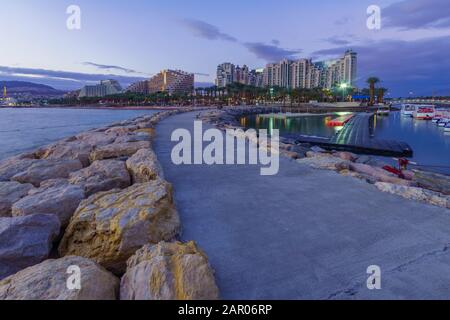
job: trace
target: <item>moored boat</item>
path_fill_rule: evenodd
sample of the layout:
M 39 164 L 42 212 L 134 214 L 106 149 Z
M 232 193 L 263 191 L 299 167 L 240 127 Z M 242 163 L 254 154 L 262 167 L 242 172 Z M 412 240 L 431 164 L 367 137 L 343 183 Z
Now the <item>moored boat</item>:
M 415 106 L 410 104 L 404 104 L 402 105 L 401 114 L 404 116 L 412 117 L 414 113 L 415 109 Z
M 413 113 L 413 117 L 418 120 L 432 120 L 435 116 L 435 107 L 432 105 L 417 105 Z

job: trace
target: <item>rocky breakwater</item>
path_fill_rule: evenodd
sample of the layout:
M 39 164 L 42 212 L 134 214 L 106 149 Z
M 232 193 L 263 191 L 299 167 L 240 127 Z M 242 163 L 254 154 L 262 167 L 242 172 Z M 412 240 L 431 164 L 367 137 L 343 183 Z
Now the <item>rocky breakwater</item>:
M 323 170 L 331 170 L 346 176 L 363 180 L 373 185 L 380 191 L 397 195 L 410 200 L 418 201 L 445 208 L 450 209 L 450 176 L 419 170 L 404 171 L 402 178 L 383 169 L 388 164 L 378 158 L 365 155 L 359 155 L 347 152 L 327 151 L 319 147 L 303 143 L 298 143 L 294 140 L 281 137 L 279 145 L 280 149 L 280 154 L 304 165 Z M 230 130 L 242 129 L 239 120 L 242 116 L 256 114 L 269 113 L 271 108 L 264 107 L 227 107 L 220 110 L 208 110 L 199 114 L 198 118 L 213 125 L 222 130 L 232 129 Z
M 151 146 L 156 124 L 163 119 L 181 111 L 172 110 L 117 123 L 74 136 L 45 147 L 0 162 L 0 299 L 183 299 L 217 299 L 219 295 L 212 269 L 205 254 L 192 243 L 181 243 L 176 241 L 181 229 L 180 220 L 172 196 L 172 186 L 165 180 L 160 166 Z M 67 286 L 68 280 L 72 274 L 74 287 Z

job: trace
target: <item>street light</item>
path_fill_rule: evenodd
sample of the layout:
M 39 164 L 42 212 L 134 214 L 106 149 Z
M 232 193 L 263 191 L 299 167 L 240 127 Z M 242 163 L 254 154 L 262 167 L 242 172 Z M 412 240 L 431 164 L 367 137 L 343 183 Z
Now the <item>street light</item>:
M 341 83 L 340 85 L 340 89 L 342 89 L 342 96 L 344 102 L 345 99 L 345 94 L 347 87 L 348 89 L 348 84 L 346 83 Z

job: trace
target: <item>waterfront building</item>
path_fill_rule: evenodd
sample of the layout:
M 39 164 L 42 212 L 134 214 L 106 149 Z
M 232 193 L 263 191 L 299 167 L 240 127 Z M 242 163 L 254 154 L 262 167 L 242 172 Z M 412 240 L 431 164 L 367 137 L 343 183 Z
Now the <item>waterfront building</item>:
M 168 92 L 169 94 L 180 93 L 192 93 L 194 86 L 194 74 L 185 72 L 180 70 L 163 70 L 148 81 L 148 87 L 150 93 L 163 92 Z
M 217 71 L 215 84 L 216 86 L 221 88 L 226 87 L 226 86 L 235 82 L 235 78 L 236 74 L 235 69 L 235 65 L 229 62 L 221 64 L 217 67 Z
M 245 65 L 241 66 L 232 64 L 227 62 L 219 65 L 218 64 L 216 77 L 215 81 L 215 85 L 220 88 L 224 88 L 228 85 L 235 83 L 239 83 L 245 85 L 250 85 L 259 87 L 263 87 L 263 83 L 264 69 L 256 69 L 250 70 L 249 67 Z
M 118 94 L 122 92 L 122 88 L 119 83 L 115 80 L 103 80 L 97 85 L 89 86 L 85 86 L 81 89 L 79 94 L 78 96 L 79 98 L 88 97 L 105 97 L 103 96 Z
M 150 79 L 134 83 L 127 90 L 127 92 L 132 92 L 136 93 L 149 94 L 160 92 L 166 92 L 170 94 L 183 93 L 192 93 L 194 86 L 194 74 L 185 72 L 180 70 L 164 70 L 159 73 L 151 78 Z
M 146 95 L 150 94 L 149 80 L 142 80 L 144 81 L 139 81 L 130 85 L 127 89 L 127 92 L 144 94 Z
M 338 59 L 314 62 L 310 59 L 290 60 L 283 60 L 277 63 L 271 63 L 267 64 L 264 73 L 264 86 L 274 87 L 275 86 L 292 89 L 301 88 L 323 88 L 330 89 L 339 84 L 344 82 L 351 86 L 355 86 L 357 73 L 357 54 L 349 49 L 342 57 Z

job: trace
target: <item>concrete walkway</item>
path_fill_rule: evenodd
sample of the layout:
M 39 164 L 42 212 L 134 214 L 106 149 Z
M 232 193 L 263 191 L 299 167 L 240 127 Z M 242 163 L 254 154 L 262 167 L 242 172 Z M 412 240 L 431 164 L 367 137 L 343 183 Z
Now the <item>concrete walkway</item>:
M 168 118 L 158 125 L 155 149 L 164 169 L 167 180 L 173 183 L 175 190 L 175 199 L 182 221 L 183 229 L 182 240 L 195 240 L 207 254 L 216 273 L 217 280 L 223 299 L 405 299 L 450 298 L 450 221 L 449 210 L 402 199 L 393 195 L 382 193 L 367 183 L 329 171 L 316 170 L 299 164 L 286 158 L 281 158 L 279 175 L 260 177 L 259 166 L 174 166 L 169 155 L 175 143 L 169 141 L 173 130 L 179 128 L 193 129 L 194 112 Z M 368 290 L 366 268 L 371 265 L 381 266 L 381 290 Z

